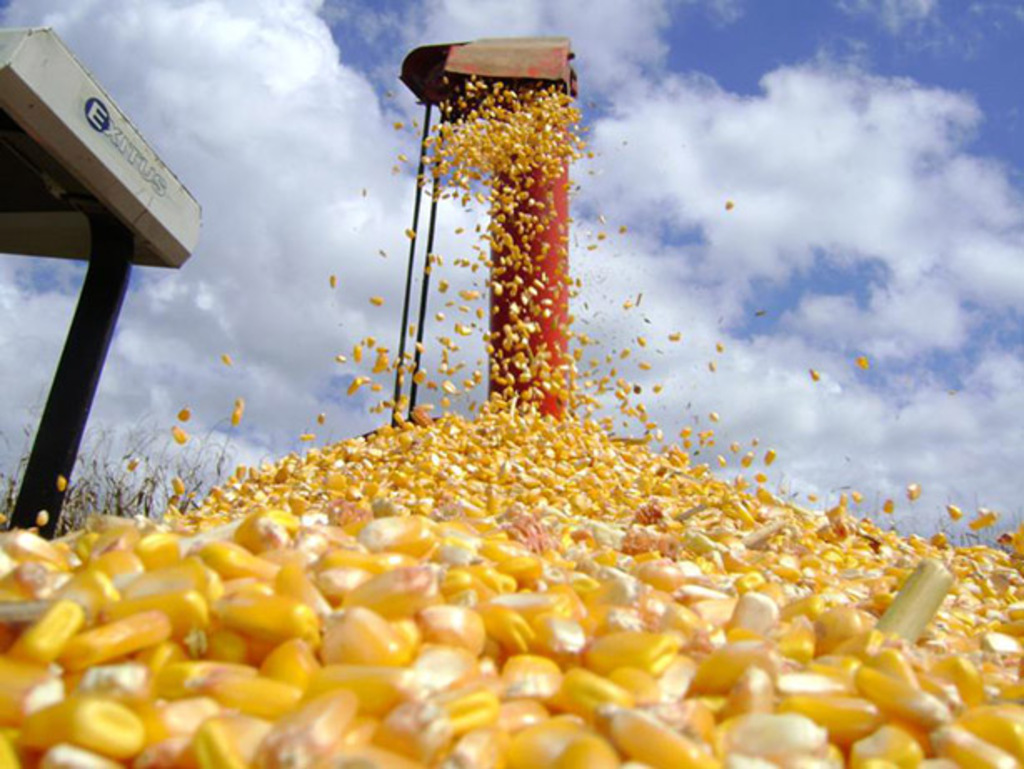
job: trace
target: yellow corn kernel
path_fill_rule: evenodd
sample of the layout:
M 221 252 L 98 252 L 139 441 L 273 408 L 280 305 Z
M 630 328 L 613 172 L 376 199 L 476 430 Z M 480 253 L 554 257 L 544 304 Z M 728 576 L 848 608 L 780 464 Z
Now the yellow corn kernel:
M 501 702 L 493 691 L 485 688 L 471 686 L 447 691 L 433 697 L 430 701 L 434 704 L 439 705 L 446 714 L 454 735 L 458 737 L 474 729 L 488 727 L 498 723 Z
M 141 532 L 131 521 L 124 519 L 117 519 L 109 527 L 99 533 L 93 541 L 90 553 L 94 558 L 112 551 L 131 551 L 141 539 Z
M 533 769 L 540 767 L 552 766 L 557 759 L 571 743 L 587 732 L 576 720 L 564 717 L 549 719 L 541 723 L 523 728 L 512 738 L 506 758 L 508 769 Z
M 805 717 L 794 713 L 778 714 L 753 713 L 738 717 L 723 724 L 718 740 L 719 748 L 723 755 L 738 754 L 751 758 L 772 762 L 779 765 L 801 757 L 824 757 L 829 749 L 827 732 Z
M 479 656 L 483 651 L 487 633 L 482 619 L 478 613 L 468 608 L 450 605 L 436 605 L 424 608 L 416 615 L 416 622 L 421 631 L 424 643 L 458 646 L 467 650 L 475 656 Z
M 18 726 L 27 713 L 60 701 L 66 695 L 63 681 L 44 666 L 0 656 L 0 726 Z
M 207 689 L 219 680 L 234 679 L 243 676 L 255 677 L 257 673 L 256 669 L 250 666 L 231 663 L 211 661 L 182 661 L 168 663 L 156 673 L 155 686 L 157 696 L 166 699 L 180 699 L 205 693 Z
M 850 656 L 831 655 L 818 658 L 806 667 L 807 672 L 823 675 L 831 677 L 841 684 L 849 693 L 856 693 L 855 674 L 862 665 L 862 661 L 858 658 Z
M 172 767 L 185 766 L 189 765 L 194 766 L 193 754 L 190 750 L 191 746 L 191 737 L 171 737 L 149 743 L 133 762 L 133 766 L 142 769 L 168 769 Z
M 478 554 L 483 558 L 496 564 L 500 564 L 507 560 L 517 558 L 530 553 L 522 544 L 506 539 L 493 539 L 489 538 L 480 543 Z
M 543 561 L 535 556 L 520 556 L 504 560 L 495 567 L 502 574 L 514 578 L 520 587 L 526 587 L 534 585 L 543 575 Z
M 244 518 L 235 531 L 233 538 L 235 542 L 253 553 L 259 554 L 267 550 L 286 546 L 290 541 L 292 535 L 299 529 L 299 519 L 289 512 L 281 509 L 270 508 L 256 510 Z
M 368 744 L 366 745 L 344 746 L 332 751 L 329 757 L 317 765 L 317 769 L 330 769 L 334 767 L 341 769 L 348 767 L 363 769 L 422 769 L 423 764 L 412 760 L 406 757 L 387 749 Z
M 630 692 L 633 696 L 638 706 L 651 705 L 661 701 L 662 693 L 656 678 L 647 672 L 638 668 L 628 667 L 621 667 L 611 672 L 608 676 L 610 680 Z
M 162 611 L 144 611 L 81 633 L 67 643 L 58 658 L 59 663 L 67 670 L 76 671 L 125 656 L 157 644 L 168 639 L 172 633 L 172 623 Z
M 124 590 L 124 599 L 132 599 L 190 590 L 198 591 L 209 601 L 215 598 L 215 579 L 220 586 L 219 578 L 198 559 L 193 557 L 188 557 L 176 564 L 148 572 L 136 578 Z
M 1024 762 L 1024 711 L 1018 707 L 1003 705 L 975 707 L 960 716 L 955 725 L 973 734 L 977 737 L 1007 752 L 1020 762 Z
M 274 579 L 280 567 L 250 552 L 239 544 L 232 542 L 219 541 L 206 544 L 198 553 L 201 560 L 224 580 L 250 577 L 270 581 Z
M 79 769 L 121 769 L 123 764 L 86 749 L 65 743 L 61 743 L 51 747 L 41 757 L 38 764 L 39 769 L 65 769 L 70 766 Z
M 662 723 L 642 711 L 619 708 L 611 711 L 610 715 L 602 714 L 603 727 L 619 750 L 629 758 L 657 769 L 713 769 L 720 765 L 699 743 Z
M 222 597 L 223 602 L 238 598 L 245 598 L 266 597 L 276 595 L 274 584 L 251 578 L 238 578 L 223 582 L 224 591 Z
M 633 575 L 654 588 L 668 593 L 672 593 L 687 582 L 689 578 L 685 570 L 680 567 L 674 562 L 661 558 L 640 563 L 633 569 Z
M 342 737 L 342 746 L 349 747 L 369 746 L 372 742 L 380 723 L 379 719 L 371 716 L 357 714 L 352 721 L 348 730 Z
M 775 698 L 775 689 L 771 677 L 760 667 L 752 666 L 742 674 L 730 691 L 724 705 L 718 714 L 721 719 L 731 718 L 751 713 L 767 713 L 772 711 Z
M 510 740 L 509 735 L 497 727 L 487 727 L 472 730 L 461 736 L 445 759 L 446 764 L 457 766 L 489 768 L 496 769 L 504 765 L 504 757 L 507 752 Z
M 760 572 L 748 572 L 735 580 L 734 587 L 738 594 L 742 595 L 748 592 L 760 589 L 765 586 L 767 580 Z
M 758 641 L 742 641 L 727 644 L 714 651 L 699 664 L 692 683 L 692 689 L 696 694 L 725 695 L 734 686 L 748 667 L 759 666 L 773 678 L 776 673 L 779 663 L 776 655 L 770 646 Z
M 398 666 L 408 665 L 415 650 L 405 637 L 377 612 L 357 606 L 343 610 L 339 617 L 334 618 L 324 634 L 320 655 L 325 664 L 342 664 Z
M 261 769 L 275 769 L 299 765 L 311 765 L 331 752 L 334 747 L 340 744 L 358 709 L 358 699 L 350 692 L 341 690 L 318 697 L 277 721 L 260 744 L 255 755 L 255 765 Z
M 575 660 L 583 651 L 588 641 L 586 631 L 576 619 L 567 619 L 550 613 L 536 618 L 532 624 L 535 635 L 531 643 L 531 648 L 562 663 L 567 660 Z
M 144 664 L 156 675 L 164 666 L 171 663 L 185 660 L 187 655 L 181 644 L 174 641 L 164 641 L 138 653 L 134 658 Z
M 0 769 L 20 769 L 22 764 L 17 752 L 11 740 L 6 734 L 0 733 Z
M 290 639 L 277 646 L 263 661 L 260 668 L 260 675 L 289 684 L 305 691 L 308 687 L 312 674 L 321 667 L 309 644 L 301 639 Z
M 107 621 L 121 620 L 142 612 L 159 610 L 170 620 L 173 639 L 180 640 L 196 629 L 205 629 L 209 624 L 209 609 L 206 599 L 195 589 L 170 593 L 159 594 L 124 600 L 110 605 L 105 609 L 102 616 Z
M 748 591 L 742 594 L 726 626 L 730 632 L 741 630 L 747 631 L 755 639 L 759 637 L 767 637 L 778 623 L 779 611 L 776 602 L 772 596 L 768 594 L 769 588 L 765 587 L 763 592 Z
M 203 656 L 207 660 L 244 664 L 248 661 L 250 654 L 250 648 L 246 638 L 239 633 L 225 628 L 220 628 L 206 634 L 206 650 Z
M 814 656 L 816 640 L 813 627 L 806 617 L 798 617 L 790 623 L 789 627 L 782 632 L 777 641 L 777 647 L 780 654 L 784 657 L 803 664 L 810 662 Z
M 632 707 L 636 704 L 632 695 L 626 690 L 608 679 L 583 668 L 573 668 L 564 675 L 560 691 L 552 701 L 555 706 L 565 711 L 576 714 L 588 720 L 592 720 L 598 708 L 604 705 L 617 705 L 621 707 Z
M 893 725 L 883 725 L 870 736 L 855 742 L 851 748 L 849 765 L 850 769 L 869 769 L 871 761 L 886 761 L 900 769 L 915 769 L 924 758 L 924 752 L 918 740 L 905 730 Z
M 168 532 L 154 532 L 141 538 L 135 548 L 135 552 L 144 565 L 147 571 L 151 571 L 172 566 L 181 561 L 181 539 L 178 535 Z
M 454 596 L 470 592 L 474 594 L 474 598 L 480 601 L 489 600 L 495 596 L 495 592 L 482 583 L 464 567 L 459 566 L 448 569 L 440 585 L 442 595 L 451 602 Z
M 916 688 L 921 687 L 918 678 L 906 656 L 897 650 L 889 648 L 882 650 L 868 659 L 866 665 L 881 672 L 887 673 L 909 685 Z
M 670 701 L 682 699 L 689 691 L 694 677 L 696 673 L 697 665 L 690 657 L 678 654 L 658 680 L 659 689 L 663 692 L 663 698 Z
M 952 682 L 956 687 L 965 706 L 972 707 L 980 705 L 985 702 L 986 697 L 981 673 L 971 661 L 961 656 L 950 656 L 937 662 L 930 671 L 945 680 Z
M 802 599 L 796 600 L 782 608 L 780 612 L 780 619 L 783 621 L 789 621 L 799 616 L 804 616 L 813 621 L 822 615 L 827 610 L 827 603 L 822 595 L 813 594 Z
M 586 651 L 584 655 L 584 664 L 591 670 L 601 675 L 607 675 L 617 668 L 628 666 L 639 668 L 655 676 L 660 675 L 674 659 L 681 645 L 680 639 L 676 635 L 652 633 L 637 631 L 621 631 L 606 635 L 595 640 Z
M 551 766 L 555 769 L 618 769 L 620 762 L 615 750 L 604 740 L 593 734 L 582 734 L 570 742 Z
M 432 568 L 425 566 L 418 566 L 397 569 L 376 576 L 356 587 L 344 598 L 344 607 L 365 607 L 388 619 L 396 619 L 413 616 L 419 611 L 439 602 L 440 594 L 437 576 Z
M 874 703 L 884 713 L 904 720 L 910 724 L 928 730 L 933 729 L 948 723 L 953 719 L 947 706 L 935 697 L 917 689 L 894 677 L 862 665 L 855 674 L 855 683 L 859 692 Z
M 321 694 L 341 689 L 352 691 L 359 701 L 359 713 L 379 718 L 388 713 L 395 705 L 414 696 L 420 691 L 416 677 L 412 671 L 401 668 L 361 665 L 328 665 L 314 672 L 306 692 L 306 700 L 311 699 Z
M 194 736 L 191 747 L 198 769 L 247 769 L 251 764 L 259 745 L 271 729 L 271 724 L 261 719 L 244 715 L 221 715 L 210 718 L 201 725 Z
M 1014 756 L 960 727 L 952 725 L 948 725 L 935 730 L 930 736 L 933 747 L 938 757 L 947 758 L 955 762 L 958 766 L 982 769 L 1010 769 L 1021 766 Z
M 515 593 L 518 588 L 515 578 L 502 573 L 492 566 L 474 565 L 463 568 L 471 575 L 477 579 L 479 583 L 494 593 L 502 595 Z M 554 596 L 545 595 L 539 600 L 548 601 L 555 601 Z
M 866 633 L 872 629 L 875 621 L 873 617 L 865 612 L 850 606 L 836 606 L 826 611 L 818 617 L 814 624 L 817 638 L 816 654 L 820 656 L 830 653 L 843 643 Z
M 100 533 L 94 532 L 82 532 L 75 540 L 73 547 L 74 553 L 84 562 L 88 561 L 90 557 L 92 549 L 96 541 L 98 541 Z
M 805 695 L 794 695 L 783 700 L 779 706 L 779 713 L 797 713 L 810 719 L 828 731 L 831 742 L 845 748 L 857 741 L 873 733 L 885 722 L 879 709 L 870 701 L 858 698 L 826 695 L 821 696 Z
M 399 704 L 382 720 L 373 738 L 375 744 L 406 756 L 427 765 L 433 765 L 454 738 L 453 730 L 445 712 L 440 706 L 429 702 L 412 701 Z
M 204 688 L 204 693 L 213 698 L 225 707 L 236 710 L 247 715 L 272 720 L 280 717 L 294 709 L 304 694 L 301 689 L 276 680 L 260 676 L 238 676 L 226 677 L 214 681 Z
M 418 565 L 418 561 L 406 554 L 386 552 L 370 553 L 355 550 L 343 549 L 331 550 L 320 558 L 316 566 L 318 571 L 336 568 L 355 568 L 375 574 L 382 574 L 400 568 Z
M 834 655 L 855 657 L 864 660 L 875 657 L 881 650 L 886 640 L 885 632 L 873 628 L 845 640 L 833 648 L 830 654 Z
M 547 700 L 556 695 L 561 687 L 563 676 L 558 664 L 547 658 L 534 655 L 523 654 L 510 656 L 506 661 L 502 670 L 503 698 L 507 699 L 524 698 Z
M 85 613 L 79 604 L 69 600 L 58 600 L 37 621 L 27 628 L 8 651 L 8 655 L 13 658 L 27 660 L 43 664 L 48 664 L 56 659 L 73 636 L 81 629 L 85 622 Z
M 98 616 L 101 610 L 110 603 L 120 599 L 120 594 L 109 576 L 103 572 L 87 569 L 74 575 L 54 596 L 58 599 L 64 599 L 73 601 L 84 607 L 88 616 Z
M 137 754 L 145 744 L 145 728 L 140 718 L 127 707 L 109 698 L 78 695 L 73 695 L 64 701 L 30 714 L 25 720 L 19 736 L 20 746 L 35 750 L 43 750 L 52 745 L 65 742 L 116 759 L 128 759 Z
M 549 711 L 538 701 L 526 699 L 502 701 L 499 711 L 498 728 L 505 733 L 512 735 L 523 729 L 547 721 L 550 717 Z
M 300 638 L 315 646 L 320 641 L 320 620 L 316 613 L 308 606 L 292 598 L 274 595 L 266 596 L 243 596 L 219 600 L 215 606 L 215 612 L 224 626 L 260 641 L 275 644 L 294 638 Z
M 319 614 L 327 614 L 330 610 L 330 606 L 320 591 L 309 577 L 305 569 L 300 564 L 284 564 L 275 578 L 274 592 L 280 595 L 293 598 L 305 604 Z
M 91 568 L 104 573 L 113 578 L 123 575 L 138 575 L 145 571 L 144 563 L 134 552 L 126 550 L 113 550 L 92 558 L 90 564 Z
M 140 662 L 128 662 L 114 665 L 92 667 L 85 671 L 76 688 L 75 693 L 108 697 L 130 706 L 137 706 L 152 699 L 153 689 L 153 675 L 151 670 Z
M 480 607 L 479 613 L 483 621 L 488 636 L 498 643 L 508 654 L 522 654 L 528 652 L 537 634 L 524 617 L 512 609 L 498 605 L 488 604 Z
M 421 647 L 414 663 L 411 669 L 417 674 L 418 681 L 426 692 L 439 692 L 477 678 L 481 671 L 476 657 L 462 647 L 444 646 L 429 644 Z M 491 682 L 493 686 L 497 687 L 496 682 Z
M 30 531 L 18 530 L 6 533 L 3 543 L 3 549 L 7 555 L 18 562 L 33 561 L 47 563 L 61 571 L 67 571 L 69 567 L 68 551 Z
M 357 540 L 373 553 L 385 551 L 401 553 L 419 558 L 436 546 L 436 540 L 433 534 L 432 522 L 422 516 L 415 515 L 406 517 L 390 517 L 378 518 L 369 522 L 359 532 Z

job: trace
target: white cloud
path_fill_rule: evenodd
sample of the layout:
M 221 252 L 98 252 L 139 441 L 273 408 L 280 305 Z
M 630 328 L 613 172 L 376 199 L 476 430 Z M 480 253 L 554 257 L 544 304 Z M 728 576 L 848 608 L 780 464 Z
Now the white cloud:
M 918 24 L 928 19 L 937 12 L 938 0 L 837 0 L 838 7 L 845 12 L 857 15 L 868 15 L 876 17 L 890 33 L 897 34 L 910 25 Z
M 964 306 L 970 301 L 1008 310 L 1024 299 L 1024 262 L 1020 257 L 1024 228 L 1020 193 L 1009 185 L 1005 169 L 964 151 L 981 115 L 970 99 L 903 80 L 877 78 L 854 71 L 807 65 L 779 69 L 763 77 L 761 97 L 738 97 L 704 80 L 672 76 L 646 91 L 630 94 L 615 104 L 612 116 L 593 127 L 594 145 L 601 151 L 604 174 L 593 179 L 587 197 L 621 200 L 622 217 L 701 241 L 688 247 L 698 265 L 696 278 L 738 295 L 724 309 L 734 319 L 761 279 L 777 287 L 827 268 L 847 279 L 881 282 L 862 286 L 870 296 L 854 334 L 889 331 L 922 350 L 960 344 L 968 327 Z M 827 311 L 834 325 L 856 317 L 832 310 L 856 308 L 847 286 L 841 299 L 807 296 L 807 320 L 817 326 L 812 307 Z M 725 200 L 735 200 L 736 210 L 725 211 Z

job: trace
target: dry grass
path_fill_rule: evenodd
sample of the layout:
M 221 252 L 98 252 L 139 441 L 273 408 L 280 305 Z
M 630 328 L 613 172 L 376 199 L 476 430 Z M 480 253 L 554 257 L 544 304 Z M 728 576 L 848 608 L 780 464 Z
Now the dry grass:
M 171 485 L 172 478 L 181 478 L 186 493 L 175 502 L 180 510 L 187 510 L 200 502 L 211 486 L 224 479 L 233 467 L 234 454 L 228 436 L 216 433 L 194 436 L 185 447 L 176 445 L 165 430 L 152 426 L 137 426 L 124 429 L 95 429 L 86 433 L 65 497 L 59 534 L 80 527 L 89 515 L 99 513 L 127 517 L 141 516 L 155 519 L 161 517 L 169 499 L 174 495 Z M 19 484 L 24 473 L 31 447 L 31 430 L 26 430 L 20 459 L 14 468 L 0 469 L 0 512 L 9 520 L 14 510 Z

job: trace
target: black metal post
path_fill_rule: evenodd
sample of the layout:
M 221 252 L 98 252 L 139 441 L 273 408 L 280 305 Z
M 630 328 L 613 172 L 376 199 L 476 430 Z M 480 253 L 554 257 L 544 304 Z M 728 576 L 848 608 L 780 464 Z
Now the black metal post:
M 42 536 L 51 538 L 58 529 L 65 491 L 58 489 L 58 476 L 70 480 L 95 393 L 130 278 L 133 235 L 121 224 L 107 217 L 90 217 L 91 245 L 89 264 L 76 309 L 37 433 L 12 517 L 12 526 L 23 528 L 35 526 L 40 511 L 46 510 L 50 518 L 39 530 Z
M 401 320 L 392 410 L 392 424 L 397 426 L 400 401 L 403 387 L 403 373 L 406 369 L 405 356 L 407 329 L 410 307 L 420 212 L 425 176 L 426 153 L 431 119 L 431 102 L 426 103 L 416 180 L 416 188 L 412 224 L 412 236 L 410 244 L 403 307 Z
M 416 339 L 413 368 L 414 376 L 410 390 L 409 408 L 410 412 L 416 405 L 418 386 L 415 377 L 420 368 L 422 355 L 424 332 L 429 294 L 430 277 L 432 270 L 432 263 L 431 258 L 435 235 L 439 188 L 438 180 L 435 176 L 432 184 L 431 199 L 425 261 L 421 285 L 421 292 L 416 333 Z

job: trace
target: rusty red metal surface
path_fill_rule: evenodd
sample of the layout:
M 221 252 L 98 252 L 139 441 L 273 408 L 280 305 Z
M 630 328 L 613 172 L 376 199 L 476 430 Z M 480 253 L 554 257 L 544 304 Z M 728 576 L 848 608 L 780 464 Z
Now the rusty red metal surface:
M 516 215 L 497 225 L 492 252 L 492 281 L 502 287 L 500 293 L 491 291 L 491 368 L 514 378 L 512 390 L 524 402 L 534 403 L 545 416 L 562 417 L 566 404 L 564 398 L 567 386 L 569 295 L 568 226 L 568 168 L 558 178 L 546 180 L 536 171 L 528 180 L 514 182 L 528 193 L 522 205 L 528 208 L 524 213 L 547 224 L 541 232 L 528 235 L 515 228 Z M 520 378 L 516 355 L 525 351 L 528 357 L 544 356 L 552 376 L 549 382 L 535 382 L 530 378 Z M 507 383 L 496 380 L 492 372 L 490 393 L 503 393 Z M 514 328 L 524 322 L 532 324 L 533 330 L 524 340 Z M 514 245 L 513 249 L 500 248 L 505 235 Z M 519 252 L 515 262 L 505 257 L 508 252 Z M 504 345 L 508 333 L 510 345 Z
M 411 51 L 404 60 L 400 78 L 421 101 L 436 104 L 444 100 L 451 88 L 452 81 L 446 82 L 446 76 L 476 76 L 489 78 L 545 80 L 562 82 L 569 93 L 576 94 L 576 75 L 570 63 L 573 57 L 569 39 L 564 37 L 536 37 L 532 38 L 493 38 L 469 42 L 424 46 Z

